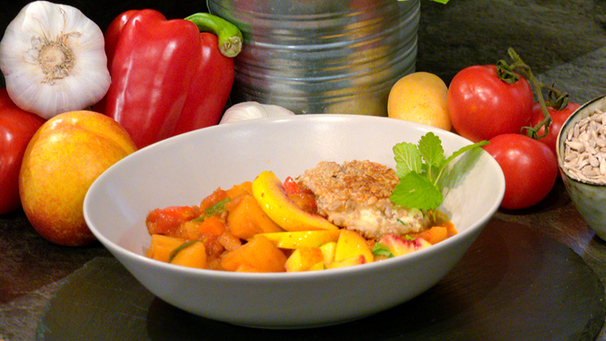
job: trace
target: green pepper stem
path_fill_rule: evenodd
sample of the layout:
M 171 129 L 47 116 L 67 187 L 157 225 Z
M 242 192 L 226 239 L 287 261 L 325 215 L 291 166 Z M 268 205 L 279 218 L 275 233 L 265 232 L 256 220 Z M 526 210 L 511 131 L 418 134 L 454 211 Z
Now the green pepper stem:
M 201 32 L 210 32 L 217 35 L 220 52 L 226 56 L 232 58 L 238 55 L 242 49 L 243 39 L 242 34 L 238 27 L 224 19 L 209 13 L 197 13 L 184 18 L 187 20 L 192 22 L 198 27 Z

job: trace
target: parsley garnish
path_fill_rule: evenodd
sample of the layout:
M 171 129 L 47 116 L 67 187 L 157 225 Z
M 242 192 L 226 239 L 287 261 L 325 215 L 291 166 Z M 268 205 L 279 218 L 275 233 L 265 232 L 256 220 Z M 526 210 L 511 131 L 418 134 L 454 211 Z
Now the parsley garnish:
M 173 250 L 171 251 L 168 262 L 171 263 L 172 261 L 179 252 L 188 247 L 192 245 L 197 242 L 199 241 L 197 240 L 193 240 L 185 242 Z
M 229 202 L 230 201 L 229 197 L 224 199 L 208 207 L 204 210 L 204 214 L 197 218 L 192 219 L 192 221 L 201 222 L 202 222 L 208 217 L 221 213 L 226 210 L 225 209 L 225 204 Z
M 440 138 L 430 131 L 419 139 L 418 145 L 411 143 L 404 142 L 397 144 L 393 147 L 394 156 L 396 163 L 396 173 L 400 180 L 391 195 L 391 201 L 401 206 L 426 210 L 434 210 L 443 202 L 443 195 L 438 182 L 443 175 L 447 164 L 460 155 L 472 149 L 486 145 L 488 141 L 483 141 L 466 146 L 453 153 L 450 157 L 446 158 Z
M 381 243 L 377 242 L 373 247 L 372 252 L 375 255 L 379 255 L 384 256 L 388 258 L 394 257 L 393 253 L 390 250 L 387 246 Z

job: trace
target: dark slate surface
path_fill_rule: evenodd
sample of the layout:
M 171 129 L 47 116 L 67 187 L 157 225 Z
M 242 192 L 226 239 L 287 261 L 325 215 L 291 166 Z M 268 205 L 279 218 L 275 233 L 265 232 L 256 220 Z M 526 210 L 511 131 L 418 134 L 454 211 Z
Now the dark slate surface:
M 37 329 L 37 340 L 51 341 L 90 340 L 244 340 L 366 340 L 370 341 L 385 340 L 524 340 L 529 341 L 594 340 L 601 329 L 606 312 L 603 286 L 600 280 L 580 256 L 567 247 L 543 234 L 520 224 L 493 219 L 453 271 L 435 286 L 413 300 L 373 316 L 349 323 L 328 327 L 298 330 L 263 330 L 235 326 L 202 318 L 182 311 L 165 303 L 146 290 L 114 258 L 97 258 L 67 278 L 43 313 Z

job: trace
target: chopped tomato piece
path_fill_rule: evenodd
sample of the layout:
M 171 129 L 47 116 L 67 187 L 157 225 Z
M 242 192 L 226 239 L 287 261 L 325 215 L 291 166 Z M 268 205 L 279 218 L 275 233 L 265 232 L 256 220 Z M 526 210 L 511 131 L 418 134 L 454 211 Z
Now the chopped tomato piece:
M 184 206 L 174 206 L 161 209 L 155 209 L 151 211 L 146 220 L 146 225 L 150 234 L 172 235 L 177 231 L 182 223 L 189 221 L 196 217 L 199 211 L 196 207 Z
M 302 192 L 302 188 L 299 185 L 293 178 L 289 176 L 285 180 L 283 185 L 284 187 L 285 192 L 288 194 L 298 193 Z

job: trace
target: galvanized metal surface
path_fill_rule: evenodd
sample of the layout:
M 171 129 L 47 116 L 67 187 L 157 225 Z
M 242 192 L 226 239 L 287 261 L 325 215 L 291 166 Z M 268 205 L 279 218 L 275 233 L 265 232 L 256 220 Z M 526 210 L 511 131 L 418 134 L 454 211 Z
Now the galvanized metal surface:
M 207 0 L 209 11 L 232 22 L 242 30 L 245 44 L 243 50 L 235 60 L 236 76 L 232 98 L 233 102 L 250 101 L 280 105 L 298 113 L 342 113 L 386 116 L 387 97 L 392 85 L 401 77 L 414 71 L 417 49 L 417 31 L 420 14 L 420 0 L 397 1 L 393 0 L 353 0 L 341 1 L 319 0 L 297 1 L 257 0 Z

